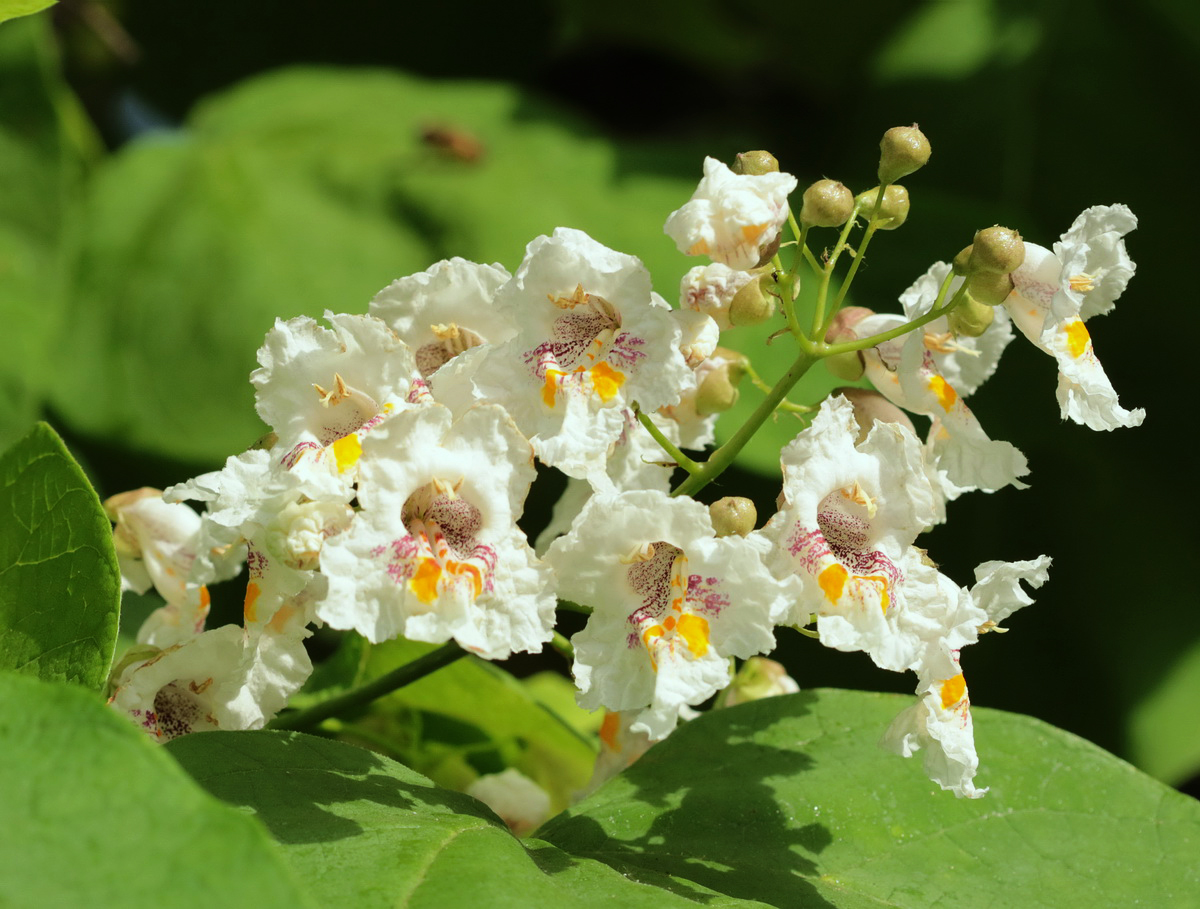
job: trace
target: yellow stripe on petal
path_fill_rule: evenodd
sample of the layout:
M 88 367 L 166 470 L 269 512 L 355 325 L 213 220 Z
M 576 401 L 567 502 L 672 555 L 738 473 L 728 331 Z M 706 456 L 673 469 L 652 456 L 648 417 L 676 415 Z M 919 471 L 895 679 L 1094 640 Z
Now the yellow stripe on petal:
M 689 614 L 685 614 L 679 617 L 676 629 L 677 634 L 683 637 L 690 652 L 697 658 L 704 656 L 709 646 L 709 623 L 704 617 Z
M 333 442 L 332 446 L 338 467 L 339 473 L 344 472 L 355 465 L 361 456 L 362 452 L 361 442 L 355 434 L 351 433 Z
M 599 730 L 599 738 L 606 747 L 614 751 L 618 749 L 618 741 L 621 728 L 621 718 L 618 712 L 612 711 L 606 711 Z
M 966 691 L 965 679 L 961 673 L 941 683 L 941 702 L 943 709 L 949 709 L 964 698 Z
M 830 601 L 836 603 L 842 595 L 849 574 L 842 565 L 835 563 L 822 570 L 818 577 L 818 584 Z
M 252 623 L 256 621 L 256 612 L 255 605 L 258 598 L 261 593 L 261 589 L 257 583 L 252 581 L 247 584 L 247 588 L 244 603 L 244 618 L 246 623 Z
M 1090 336 L 1082 321 L 1076 320 L 1065 326 L 1068 351 L 1073 358 L 1078 359 L 1085 353 L 1090 341 Z
M 422 558 L 415 572 L 409 582 L 411 588 L 421 602 L 429 604 L 438 596 L 438 585 L 442 575 L 442 566 L 433 558 Z
M 753 225 L 743 225 L 741 228 L 742 235 L 746 242 L 751 243 L 756 243 L 769 226 L 767 223 Z
M 944 411 L 949 412 L 954 405 L 958 397 L 956 392 L 943 377 L 935 375 L 929 378 L 928 383 L 930 388 L 934 393 Z
M 607 402 L 615 396 L 625 381 L 625 375 L 619 371 L 614 369 L 604 360 L 591 369 L 591 376 L 594 389 L 603 402 Z
M 691 246 L 687 251 L 687 255 L 707 255 L 710 250 L 707 240 L 701 239 Z
M 542 391 L 542 398 L 544 403 L 551 408 L 555 407 L 556 397 L 556 393 L 558 389 L 559 379 L 565 374 L 562 370 L 547 369 L 544 378 L 544 385 Z

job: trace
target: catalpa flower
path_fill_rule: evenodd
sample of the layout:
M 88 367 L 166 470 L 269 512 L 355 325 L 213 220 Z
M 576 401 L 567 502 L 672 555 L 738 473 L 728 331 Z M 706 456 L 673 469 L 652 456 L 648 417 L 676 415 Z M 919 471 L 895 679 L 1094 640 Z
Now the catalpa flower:
M 743 287 L 756 277 L 751 272 L 732 269 L 718 261 L 705 266 L 697 266 L 689 270 L 681 280 L 680 293 L 680 309 L 695 311 L 710 316 L 722 331 L 730 329 L 729 310 L 734 298 Z
M 258 413 L 278 437 L 277 448 L 284 466 L 311 475 L 347 476 L 346 485 L 352 482 L 354 466 L 361 452 L 362 439 L 392 412 L 428 398 L 428 388 L 418 374 L 411 350 L 381 320 L 368 316 L 325 313 L 332 329 L 326 329 L 310 318 L 298 317 L 285 322 L 279 319 L 257 354 L 261 367 L 252 373 Z
M 496 291 L 512 277 L 500 264 L 482 265 L 456 257 L 435 264 L 425 271 L 395 281 L 375 295 L 369 306 L 369 313 L 385 322 L 413 350 L 416 367 L 426 381 L 446 364 L 466 351 L 487 344 L 499 344 L 516 335 L 516 324 L 492 304 Z
M 536 651 L 552 636 L 555 602 L 549 569 L 536 559 L 516 523 L 534 473 L 531 447 L 499 406 L 476 406 L 452 425 L 452 413 L 442 405 L 433 404 L 396 414 L 366 438 L 360 468 L 359 511 L 348 530 L 326 541 L 320 555 L 321 572 L 329 579 L 328 595 L 317 607 L 317 617 L 336 628 L 356 630 L 375 643 L 399 636 L 438 644 L 451 639 L 488 659 L 503 659 L 516 650 Z
M 911 412 L 929 416 L 934 421 L 927 442 L 937 469 L 945 473 L 950 483 L 946 490 L 952 497 L 959 492 L 977 488 L 991 492 L 1009 485 L 1026 488 L 1017 478 L 1028 473 L 1027 460 L 1011 443 L 990 438 L 956 389 L 938 369 L 935 352 L 931 350 L 927 336 L 918 330 L 882 343 L 862 353 L 867 378 L 882 394 L 898 406 Z M 859 321 L 854 329 L 861 338 L 896 328 L 908 322 L 903 316 L 891 314 L 876 314 Z
M 1145 417 L 1144 409 L 1126 410 L 1118 405 L 1118 398 L 1094 352 L 1090 335 L 1083 323 L 1091 317 L 1109 312 L 1136 269 L 1127 255 L 1122 237 L 1137 226 L 1136 218 L 1125 205 L 1095 206 L 1084 211 L 1054 246 L 1053 251 L 1025 242 L 1025 262 L 1012 275 L 1014 289 L 1004 304 L 1016 325 L 1037 347 L 1055 358 L 1059 369 L 1057 396 L 1063 417 L 1097 430 L 1140 425 Z
M 651 292 L 649 274 L 638 259 L 606 248 L 579 231 L 560 228 L 551 236 L 533 240 L 515 277 L 497 293 L 497 306 L 506 309 L 521 326 L 516 338 L 485 353 L 473 374 L 461 376 L 473 384 L 475 399 L 503 404 L 543 462 L 605 488 L 611 488 L 603 470 L 609 447 L 625 429 L 625 413 L 635 400 L 648 413 L 677 400 L 690 372 L 679 350 L 681 331 L 667 304 Z M 440 400 L 442 385 L 434 385 Z
M 700 703 L 730 682 L 729 659 L 768 651 L 774 647 L 771 615 L 782 608 L 783 587 L 770 576 L 761 560 L 767 544 L 757 535 L 716 539 L 707 508 L 696 501 L 650 490 L 592 497 L 579 516 L 570 534 L 554 542 L 546 556 L 559 577 L 559 595 L 594 607 L 586 628 L 575 636 L 575 673 L 581 707 L 638 712 L 630 729 L 647 733 L 652 740 L 662 739 L 674 728 L 682 708 Z
M 797 179 L 789 174 L 778 172 L 756 175 L 735 175 L 725 164 L 708 156 L 704 163 L 704 175 L 689 202 L 668 217 L 663 229 L 675 242 L 679 251 L 687 255 L 705 255 L 730 268 L 744 271 L 754 268 L 775 246 L 788 212 L 787 196 L 797 187 Z
M 772 545 L 766 564 L 795 591 L 785 610 L 776 617 L 780 623 L 802 626 L 815 614 L 822 643 L 839 650 L 868 652 L 880 667 L 901 671 L 916 659 L 916 643 L 895 633 L 896 614 L 904 608 L 906 577 L 920 553 L 911 546 L 917 535 L 937 520 L 937 498 L 925 472 L 920 444 L 909 431 L 894 423 L 876 423 L 861 446 L 855 444 L 859 431 L 852 406 L 842 395 L 826 400 L 812 423 L 781 453 L 784 483 L 782 505 L 762 531 Z

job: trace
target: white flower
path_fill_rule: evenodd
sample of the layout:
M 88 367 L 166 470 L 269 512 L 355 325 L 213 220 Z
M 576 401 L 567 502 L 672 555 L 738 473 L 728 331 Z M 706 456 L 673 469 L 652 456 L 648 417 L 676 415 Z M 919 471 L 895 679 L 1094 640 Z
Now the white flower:
M 305 317 L 277 321 L 257 354 L 261 367 L 252 373 L 258 413 L 278 436 L 277 451 L 281 451 L 283 466 L 316 476 L 347 474 L 351 483 L 364 436 L 394 411 L 427 399 L 429 391 L 418 374 L 411 350 L 380 320 L 370 316 L 325 313 L 332 331 Z
M 708 265 L 691 268 L 682 278 L 680 288 L 680 311 L 691 310 L 710 316 L 722 331 L 731 329 L 728 312 L 734 298 L 741 289 L 755 277 L 751 272 L 735 270 L 717 261 Z
M 777 617 L 782 624 L 805 625 L 815 613 L 822 643 L 840 650 L 866 650 L 882 667 L 902 671 L 912 662 L 911 646 L 897 640 L 893 630 L 895 610 L 900 607 L 907 568 L 916 556 L 910 545 L 918 534 L 937 520 L 937 497 L 926 475 L 919 440 L 897 423 L 876 423 L 861 446 L 855 444 L 859 431 L 852 406 L 843 396 L 827 399 L 810 426 L 782 451 L 784 502 L 762 531 L 773 545 L 767 560 L 775 575 L 798 588 L 786 612 Z
M 1025 242 L 1025 263 L 1012 274 L 1014 290 L 1004 303 L 1017 327 L 1040 349 L 1056 358 L 1059 370 L 1057 394 L 1062 416 L 1097 430 L 1140 425 L 1145 417 L 1144 409 L 1126 410 L 1118 405 L 1118 398 L 1094 352 L 1090 336 L 1083 323 L 1092 316 L 1109 312 L 1134 273 L 1134 265 L 1127 255 L 1122 237 L 1136 226 L 1137 220 L 1125 205 L 1095 206 L 1084 211 L 1051 250 Z
M 573 638 L 579 703 L 587 709 L 638 710 L 632 729 L 646 732 L 652 740 L 662 739 L 674 728 L 682 707 L 698 704 L 728 684 L 730 656 L 748 657 L 774 648 L 771 614 L 782 608 L 783 587 L 773 580 L 760 560 L 766 543 L 757 535 L 716 539 L 706 507 L 688 498 L 671 498 L 657 491 L 635 491 L 612 496 L 594 496 L 583 509 L 569 535 L 554 542 L 546 556 L 558 575 L 560 596 L 594 607 L 586 628 Z
M 329 579 L 328 595 L 317 607 L 317 616 L 336 628 L 357 630 L 374 643 L 400 636 L 439 644 L 454 638 L 461 646 L 490 659 L 506 658 L 513 650 L 536 651 L 552 636 L 555 602 L 549 569 L 537 560 L 515 522 L 534 474 L 530 445 L 499 407 L 478 406 L 453 423 L 449 409 L 431 404 L 395 415 L 367 437 L 360 466 L 359 512 L 347 531 L 327 541 L 320 555 L 321 572 Z
M 899 714 L 889 727 L 880 743 L 882 747 L 908 758 L 919 750 L 925 748 L 924 765 L 927 775 L 944 789 L 953 791 L 958 797 L 980 798 L 988 791 L 974 787 L 973 780 L 978 767 L 978 760 L 973 737 L 973 725 L 965 680 L 962 672 L 940 678 L 923 680 L 917 691 L 922 700 Z
M 777 172 L 759 175 L 736 175 L 720 161 L 708 156 L 704 163 L 704 175 L 690 201 L 669 216 L 663 229 L 675 242 L 679 251 L 687 255 L 705 255 L 733 269 L 747 270 L 758 266 L 764 254 L 776 241 L 788 212 L 787 197 L 797 186 L 797 179 L 789 174 Z
M 495 292 L 512 277 L 503 266 L 478 264 L 456 257 L 435 264 L 425 271 L 395 281 L 375 295 L 369 306 L 369 313 L 387 323 L 413 351 L 416 365 L 422 377 L 428 379 L 444 365 L 465 351 L 484 344 L 499 344 L 516 334 L 516 324 L 493 306 Z
M 929 416 L 933 421 L 927 444 L 937 469 L 945 473 L 949 483 L 945 491 L 952 499 L 957 492 L 978 488 L 991 492 L 1009 485 L 1026 488 L 1017 478 L 1028 473 L 1028 464 L 1021 452 L 1008 442 L 990 439 L 956 389 L 938 370 L 934 352 L 929 348 L 925 335 L 918 330 L 880 344 L 863 352 L 866 376 L 881 393 L 898 406 L 912 412 Z M 876 314 L 863 319 L 854 328 L 861 338 L 902 326 L 907 320 L 897 314 Z
M 923 344 L 932 356 L 936 370 L 962 397 L 969 397 L 994 373 L 1001 355 L 1013 337 L 1011 323 L 1003 307 L 995 307 L 993 322 L 980 337 L 956 336 L 951 330 L 945 316 L 934 319 L 915 332 L 923 334 Z M 938 290 L 952 267 L 947 263 L 937 262 L 899 297 L 907 320 L 913 320 L 928 312 L 937 298 Z M 951 299 L 964 281 L 960 276 L 950 282 L 946 298 Z
M 154 611 L 139 630 L 138 639 L 140 643 L 163 647 L 181 642 L 202 632 L 209 609 L 209 595 L 206 584 L 231 577 L 239 571 L 244 551 L 236 547 L 222 546 L 215 549 L 206 545 L 201 533 L 202 518 L 187 505 L 167 503 L 158 489 L 144 488 L 113 496 L 105 501 L 104 507 L 114 522 L 114 543 L 120 565 L 122 589 L 144 594 L 152 585 L 167 604 Z
M 625 413 L 635 400 L 646 413 L 676 401 L 690 373 L 680 352 L 680 327 L 665 302 L 651 292 L 649 274 L 638 259 L 606 248 L 579 231 L 560 228 L 551 236 L 533 240 L 515 277 L 498 292 L 496 305 L 509 310 L 521 327 L 518 337 L 470 362 L 479 364 L 470 377 L 476 399 L 503 404 L 543 461 L 574 477 L 585 478 L 603 488 L 611 488 L 603 470 L 610 446 L 625 429 Z M 435 383 L 435 396 L 442 398 L 441 385 Z

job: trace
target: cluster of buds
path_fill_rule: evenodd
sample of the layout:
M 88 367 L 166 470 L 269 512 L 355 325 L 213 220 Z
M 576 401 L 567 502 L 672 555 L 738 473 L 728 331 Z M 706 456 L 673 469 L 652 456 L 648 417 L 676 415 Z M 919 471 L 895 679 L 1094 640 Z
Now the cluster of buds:
M 454 258 L 392 283 L 371 300 L 365 313 L 278 321 L 267 336 L 251 379 L 269 438 L 214 471 L 158 493 L 142 492 L 109 501 L 129 586 L 158 589 L 165 601 L 111 680 L 112 701 L 158 740 L 206 728 L 257 728 L 283 707 L 312 670 L 302 642 L 317 623 L 360 634 L 373 643 L 396 638 L 457 645 L 487 660 L 539 649 L 555 635 L 556 607 L 578 603 L 590 616 L 572 642 L 579 704 L 608 710 L 605 767 L 621 766 L 716 694 L 724 704 L 795 689 L 777 664 L 753 662 L 735 679 L 730 664 L 772 652 L 778 626 L 798 628 L 836 650 L 866 652 L 880 668 L 916 673 L 919 702 L 882 733 L 885 746 L 906 755 L 923 748 L 930 777 L 961 796 L 979 797 L 968 697 L 959 652 L 1031 600 L 1024 587 L 1045 581 L 1049 558 L 981 564 L 968 588 L 944 576 L 915 540 L 945 518 L 947 501 L 969 490 L 1019 486 L 1027 462 L 1010 443 L 989 439 L 962 400 L 991 375 L 1012 333 L 1009 321 L 1059 361 L 1063 415 L 1102 428 L 1139 422 L 1142 413 L 1121 411 L 1092 351 L 1082 320 L 1109 310 L 1133 271 L 1120 238 L 1134 220 L 1123 206 L 1087 210 L 1051 251 L 1025 243 L 1015 231 L 988 227 L 951 264 L 937 263 L 900 298 L 904 313 L 882 314 L 843 303 L 873 233 L 901 226 L 909 216 L 908 192 L 896 182 L 929 161 L 929 143 L 914 125 L 884 135 L 877 186 L 857 195 L 839 182 L 821 179 L 804 191 L 797 224 L 787 199 L 799 184 L 766 152 L 743 153 L 732 169 L 710 157 L 695 193 L 664 225 L 682 253 L 711 259 L 683 277 L 677 309 L 657 295 L 641 262 L 568 228 L 532 240 L 516 272 Z M 820 359 L 844 381 L 870 380 L 805 407 L 807 424 L 782 451 L 778 510 L 761 526 L 749 500 L 730 496 L 707 507 L 690 496 L 718 475 L 809 367 Z M 771 389 L 747 425 L 702 464 L 682 453 L 711 445 L 716 417 L 735 402 L 754 353 L 719 346 L 724 330 L 777 317 L 798 346 L 797 365 Z M 532 545 L 518 525 L 537 462 L 569 478 L 549 526 Z M 244 561 L 248 568 L 243 625 L 205 629 L 207 588 Z M 868 225 L 842 289 L 830 303 L 830 277 L 860 217 Z M 804 245 L 812 228 L 842 228 L 823 264 Z M 798 312 L 799 288 L 808 279 L 820 283 L 815 312 Z M 904 411 L 930 416 L 932 429 L 922 441 Z M 671 490 L 676 466 L 690 477 Z

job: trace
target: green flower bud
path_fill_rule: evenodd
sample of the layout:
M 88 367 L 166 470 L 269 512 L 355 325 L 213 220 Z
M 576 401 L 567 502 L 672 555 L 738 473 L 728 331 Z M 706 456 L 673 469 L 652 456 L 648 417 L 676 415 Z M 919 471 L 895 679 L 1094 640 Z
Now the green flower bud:
M 765 657 L 753 656 L 746 661 L 738 671 L 731 683 L 718 697 L 716 706 L 722 708 L 774 696 L 799 692 L 799 686 L 789 675 L 782 664 Z
M 974 239 L 970 265 L 971 271 L 984 272 L 999 274 L 1009 274 L 1021 266 L 1025 258 L 1025 248 L 1020 234 L 1016 231 L 998 225 L 976 232 Z
M 904 223 L 908 216 L 910 205 L 908 191 L 902 185 L 889 185 L 884 192 L 883 202 L 878 215 L 878 230 L 895 230 Z M 869 217 L 873 211 L 878 194 L 879 186 L 858 195 L 856 199 L 861 213 Z
M 840 182 L 828 179 L 822 179 L 809 186 L 803 194 L 799 221 L 804 225 L 818 227 L 836 227 L 844 224 L 854 214 L 854 197 L 850 190 Z
M 1013 289 L 1013 282 L 1010 274 L 998 274 L 990 272 L 975 272 L 967 279 L 968 294 L 980 303 L 990 306 L 1001 305 Z
M 957 335 L 969 337 L 980 337 L 992 323 L 994 316 L 994 310 L 992 306 L 979 301 L 968 291 L 964 299 L 959 302 L 946 316 L 949 329 Z
M 907 415 L 876 390 L 853 387 L 838 387 L 832 393 L 845 396 L 853 407 L 855 418 L 860 428 L 857 443 L 865 440 L 875 422 L 896 423 L 907 428 L 915 434 L 915 427 Z
M 914 123 L 911 127 L 894 127 L 885 133 L 880 143 L 881 152 L 878 177 L 881 183 L 890 183 L 916 171 L 925 165 L 930 158 L 931 148 L 927 138 Z
M 776 173 L 780 170 L 778 161 L 770 152 L 763 150 L 755 150 L 738 153 L 730 170 L 735 174 L 742 175 L 751 175 L 755 176 L 770 173 Z
M 757 513 L 754 503 L 748 498 L 732 496 L 720 499 L 709 505 L 710 515 L 717 538 L 735 535 L 745 537 L 754 530 L 757 522 Z
M 963 276 L 969 273 L 971 269 L 970 264 L 970 260 L 973 250 L 973 245 L 968 245 L 953 258 L 952 265 L 952 270 L 955 275 Z
M 696 393 L 695 406 L 697 414 L 704 416 L 727 411 L 734 406 L 739 396 L 738 385 L 746 373 L 744 356 L 728 351 L 723 351 L 737 357 L 712 368 L 701 380 Z
M 766 291 L 767 286 L 775 281 L 769 273 L 760 276 L 757 280 L 750 281 L 739 290 L 729 305 L 728 316 L 730 324 L 734 326 L 753 325 L 759 324 L 770 318 L 775 313 L 775 297 Z
M 849 351 L 826 357 L 823 362 L 827 370 L 837 379 L 850 382 L 861 379 L 865 371 L 865 365 L 861 351 Z
M 855 327 L 860 320 L 875 313 L 868 308 L 851 306 L 839 310 L 825 336 L 825 343 L 832 344 L 859 339 Z M 844 381 L 856 381 L 861 378 L 865 370 L 865 365 L 861 351 L 851 351 L 824 358 L 824 363 L 827 370 L 834 376 Z

